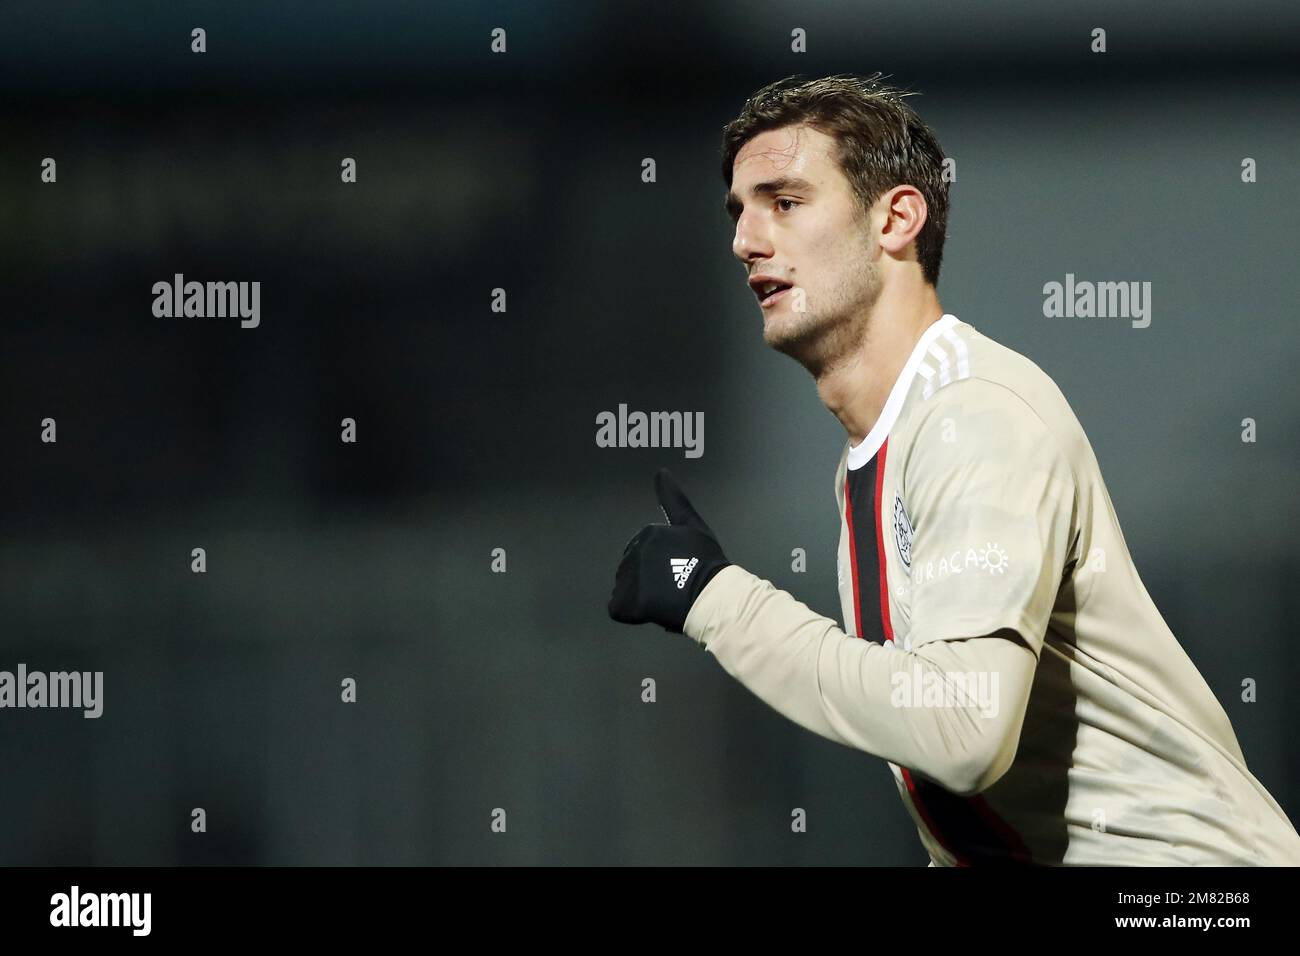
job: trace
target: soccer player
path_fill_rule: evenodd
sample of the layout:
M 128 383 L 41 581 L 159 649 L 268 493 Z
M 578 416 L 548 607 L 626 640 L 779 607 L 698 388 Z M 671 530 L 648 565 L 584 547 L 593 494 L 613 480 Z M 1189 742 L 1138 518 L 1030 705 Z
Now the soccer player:
M 844 628 L 726 558 L 715 536 L 665 471 L 655 477 L 667 524 L 647 525 L 626 546 L 609 605 L 610 617 L 625 623 L 653 622 L 693 638 L 760 699 L 810 731 L 886 759 L 932 865 L 1025 864 L 1105 865 L 1300 864 L 1300 838 L 1280 807 L 1248 769 L 1226 713 L 1163 619 L 1138 577 L 1088 439 L 1062 393 L 1040 367 L 941 308 L 936 291 L 949 207 L 942 152 L 934 134 L 878 75 L 780 81 L 753 94 L 722 137 L 727 209 L 735 223 L 733 248 L 759 304 L 766 343 L 801 363 L 813 375 L 820 398 L 848 432 L 833 485 L 841 520 L 838 565 Z

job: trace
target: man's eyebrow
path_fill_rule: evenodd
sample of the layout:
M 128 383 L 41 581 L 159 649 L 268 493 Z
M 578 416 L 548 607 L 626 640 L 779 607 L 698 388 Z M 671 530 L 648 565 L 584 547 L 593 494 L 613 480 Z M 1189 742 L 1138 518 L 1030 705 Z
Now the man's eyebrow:
M 772 195 L 785 191 L 812 192 L 815 188 L 812 183 L 802 178 L 786 176 L 756 184 L 750 190 L 751 196 Z M 744 203 L 733 191 L 727 193 L 724 202 L 724 208 L 733 221 L 737 220 Z

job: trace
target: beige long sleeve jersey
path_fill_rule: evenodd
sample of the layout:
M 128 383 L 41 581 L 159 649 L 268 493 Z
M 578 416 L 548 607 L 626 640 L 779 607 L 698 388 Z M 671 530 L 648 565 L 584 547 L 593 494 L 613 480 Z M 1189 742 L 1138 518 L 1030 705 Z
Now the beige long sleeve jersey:
M 1280 807 L 1249 771 L 1225 712 L 1154 606 L 1135 570 L 1090 444 L 1059 388 L 1034 363 L 947 314 L 926 329 L 890 393 L 879 420 L 860 445 L 844 448 L 834 482 L 841 523 L 838 565 L 844 628 L 737 565 L 719 571 L 695 602 L 683 629 L 749 689 L 781 713 L 817 734 L 886 759 L 933 865 L 1020 863 L 1097 865 L 1300 864 L 1300 838 Z

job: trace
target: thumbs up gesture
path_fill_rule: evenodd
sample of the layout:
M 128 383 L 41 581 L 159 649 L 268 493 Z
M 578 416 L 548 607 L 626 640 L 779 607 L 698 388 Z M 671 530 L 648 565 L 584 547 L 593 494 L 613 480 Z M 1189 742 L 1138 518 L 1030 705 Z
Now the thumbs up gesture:
M 680 633 L 694 601 L 714 575 L 729 564 L 713 532 L 698 514 L 667 469 L 660 469 L 654 478 L 657 498 L 668 524 L 650 524 L 640 530 L 625 546 L 608 607 L 611 619 L 626 624 L 658 623 L 670 631 Z

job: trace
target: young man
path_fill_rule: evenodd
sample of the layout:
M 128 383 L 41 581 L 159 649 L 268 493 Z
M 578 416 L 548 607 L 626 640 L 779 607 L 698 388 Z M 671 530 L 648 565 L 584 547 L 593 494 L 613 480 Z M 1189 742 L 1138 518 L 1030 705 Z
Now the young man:
M 757 696 L 806 729 L 886 759 L 933 864 L 1218 865 L 1300 863 L 1300 838 L 1282 810 L 1248 769 L 1225 712 L 1152 603 L 1133 565 L 1090 444 L 1058 387 L 1034 363 L 943 311 L 936 294 L 949 203 L 940 145 L 899 94 L 872 77 L 781 81 L 755 93 L 723 134 L 727 208 L 736 224 L 733 248 L 760 303 L 766 343 L 799 361 L 814 377 L 820 397 L 849 433 L 834 479 L 841 524 L 839 583 L 845 629 L 726 559 L 714 536 L 665 471 L 656 486 L 668 523 L 638 532 L 625 550 L 608 611 L 615 620 L 685 631 Z

